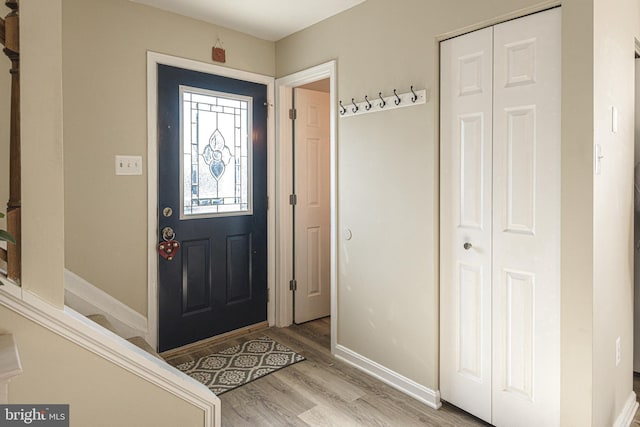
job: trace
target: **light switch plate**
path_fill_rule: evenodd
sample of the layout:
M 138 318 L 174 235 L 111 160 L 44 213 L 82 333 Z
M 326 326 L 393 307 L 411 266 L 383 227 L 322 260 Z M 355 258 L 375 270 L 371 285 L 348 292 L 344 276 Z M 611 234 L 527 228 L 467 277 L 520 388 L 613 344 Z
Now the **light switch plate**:
M 115 155 L 115 175 L 142 175 L 142 156 L 135 156 Z
M 611 130 L 614 134 L 618 132 L 619 121 L 619 117 L 618 110 L 614 105 L 612 108 L 611 126 Z

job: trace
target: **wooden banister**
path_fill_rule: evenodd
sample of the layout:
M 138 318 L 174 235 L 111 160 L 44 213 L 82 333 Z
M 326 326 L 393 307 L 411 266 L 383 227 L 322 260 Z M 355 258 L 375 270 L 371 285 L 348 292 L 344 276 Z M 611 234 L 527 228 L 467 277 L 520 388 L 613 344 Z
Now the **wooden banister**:
M 0 44 L 4 45 L 5 43 L 5 23 L 4 19 L 0 18 Z
M 5 47 L 4 52 L 11 61 L 11 108 L 10 131 L 10 141 L 9 200 L 7 206 L 7 230 L 16 239 L 16 244 L 7 244 L 7 277 L 19 284 L 21 275 L 21 161 L 20 138 L 20 86 L 19 35 L 19 0 L 6 0 L 5 4 L 11 10 L 2 23 L 2 41 Z

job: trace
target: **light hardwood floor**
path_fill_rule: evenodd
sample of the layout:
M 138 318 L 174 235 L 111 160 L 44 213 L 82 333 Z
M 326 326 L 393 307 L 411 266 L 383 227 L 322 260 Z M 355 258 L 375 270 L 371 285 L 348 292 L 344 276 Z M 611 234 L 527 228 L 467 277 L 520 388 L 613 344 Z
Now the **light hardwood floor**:
M 223 427 L 244 426 L 428 426 L 486 426 L 489 425 L 445 402 L 440 410 L 435 410 L 403 394 L 387 385 L 336 359 L 330 354 L 330 319 L 326 318 L 300 325 L 296 325 L 286 328 L 272 328 L 208 346 L 200 346 L 192 351 L 171 356 L 166 361 L 174 365 L 210 354 L 252 337 L 264 334 L 302 354 L 307 360 L 283 369 L 221 395 L 222 407 L 222 423 Z

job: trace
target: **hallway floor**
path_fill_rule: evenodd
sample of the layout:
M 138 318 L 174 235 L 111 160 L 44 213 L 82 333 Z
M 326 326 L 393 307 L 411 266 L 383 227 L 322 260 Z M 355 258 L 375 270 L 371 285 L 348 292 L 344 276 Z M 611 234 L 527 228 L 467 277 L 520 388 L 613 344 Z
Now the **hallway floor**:
M 235 344 L 252 336 L 267 335 L 303 355 L 307 360 L 281 370 L 221 395 L 222 407 L 222 423 L 223 427 L 246 426 L 439 426 L 486 426 L 489 425 L 445 402 L 440 410 L 435 410 L 411 398 L 387 385 L 336 359 L 330 354 L 330 318 L 326 318 L 285 328 L 272 328 L 210 346 L 195 353 L 168 359 L 169 364 L 176 364 L 195 359 Z

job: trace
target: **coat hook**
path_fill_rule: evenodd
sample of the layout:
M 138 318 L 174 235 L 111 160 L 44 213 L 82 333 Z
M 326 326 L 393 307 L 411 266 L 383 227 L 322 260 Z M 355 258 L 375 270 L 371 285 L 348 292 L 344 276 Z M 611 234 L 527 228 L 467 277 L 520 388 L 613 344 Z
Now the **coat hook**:
M 383 98 L 382 96 L 382 92 L 379 92 L 379 97 L 381 101 L 381 103 L 379 105 L 380 108 L 384 108 L 386 106 L 386 102 Z
M 413 87 L 412 85 L 410 89 L 413 95 L 411 98 L 412 103 L 415 103 L 417 101 L 418 97 L 416 93 L 414 92 Z
M 359 109 L 358 105 L 355 103 L 355 99 L 353 98 L 352 97 L 352 102 L 353 106 L 352 111 L 354 113 L 356 113 Z
M 346 109 L 343 105 L 341 100 L 339 101 L 340 109 L 340 114 L 343 115 L 345 114 L 347 110 Z
M 396 89 L 393 90 L 395 97 L 398 99 L 394 100 L 395 105 L 399 105 L 401 103 L 401 99 L 398 95 L 396 91 Z
M 365 108 L 368 112 L 372 107 L 372 105 L 368 99 L 368 97 L 369 96 L 365 95 L 365 100 L 367 104 L 365 107 Z

